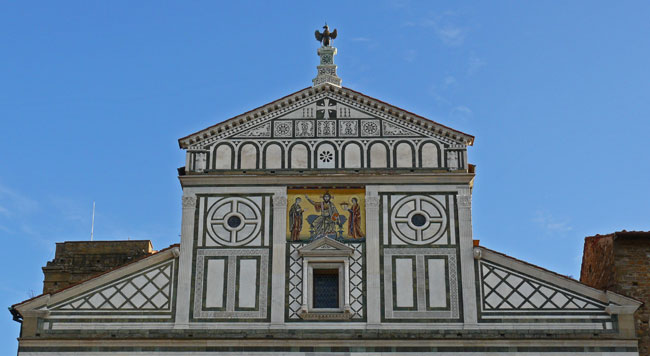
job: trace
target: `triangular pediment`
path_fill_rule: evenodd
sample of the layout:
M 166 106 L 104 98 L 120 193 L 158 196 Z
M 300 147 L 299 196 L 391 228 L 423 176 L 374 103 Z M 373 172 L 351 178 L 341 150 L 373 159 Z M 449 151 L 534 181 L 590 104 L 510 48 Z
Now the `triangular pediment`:
M 472 145 L 474 137 L 384 102 L 347 88 L 324 85 L 316 88 L 307 88 L 183 138 L 178 141 L 181 148 L 200 149 L 211 145 L 220 139 L 231 138 L 299 138 L 370 137 L 435 137 L 452 145 Z
M 479 290 L 480 311 L 484 314 L 497 314 L 505 312 L 523 312 L 541 315 L 560 312 L 565 313 L 599 313 L 606 314 L 608 309 L 613 310 L 624 306 L 635 310 L 639 303 L 630 298 L 621 295 L 592 288 L 568 277 L 560 275 L 491 250 L 481 247 L 475 247 L 474 252 Z
M 13 306 L 22 313 L 28 313 L 32 311 L 43 313 L 54 316 L 72 314 L 83 314 L 89 317 L 109 312 L 118 315 L 153 312 L 170 314 L 172 312 L 179 251 L 178 246 L 174 246 L 138 261 L 131 263 L 94 277 L 75 285 L 50 294 L 43 295 Z
M 345 245 L 330 238 L 325 237 L 317 240 L 298 249 L 299 254 L 302 256 L 351 256 L 355 250 Z

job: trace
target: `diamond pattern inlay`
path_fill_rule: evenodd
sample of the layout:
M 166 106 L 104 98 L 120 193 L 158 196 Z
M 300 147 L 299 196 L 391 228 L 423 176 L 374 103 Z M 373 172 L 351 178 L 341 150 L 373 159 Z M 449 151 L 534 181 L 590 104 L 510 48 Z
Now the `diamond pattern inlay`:
M 353 248 L 354 250 L 349 262 L 349 274 L 350 308 L 353 319 L 361 319 L 364 317 L 363 302 L 363 254 L 364 244 L 360 243 L 350 243 L 346 246 Z M 298 250 L 307 243 L 291 243 L 289 246 L 289 257 L 288 266 L 289 270 L 288 283 L 288 295 L 289 319 L 296 320 L 300 319 L 298 314 L 302 304 L 302 273 L 303 263 Z
M 77 310 L 81 311 L 106 310 L 169 310 L 172 284 L 173 267 L 174 261 L 169 261 L 109 285 L 52 308 L 54 310 Z
M 512 310 L 523 310 L 540 309 L 545 311 L 570 310 L 603 310 L 604 306 L 550 285 L 545 285 L 534 279 L 521 275 L 517 275 L 513 272 L 499 266 L 481 262 L 480 267 L 483 311 Z
M 298 249 L 306 244 L 303 243 L 296 244 L 289 244 L 289 279 L 288 283 L 289 289 L 289 319 L 299 319 L 298 313 L 301 307 L 302 291 L 302 259 L 299 255 Z

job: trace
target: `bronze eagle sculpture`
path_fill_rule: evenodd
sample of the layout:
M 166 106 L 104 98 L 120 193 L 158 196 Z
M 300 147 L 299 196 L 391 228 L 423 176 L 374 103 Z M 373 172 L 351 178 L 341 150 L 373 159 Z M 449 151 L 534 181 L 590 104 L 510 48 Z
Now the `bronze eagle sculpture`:
M 330 33 L 329 28 L 327 24 L 326 23 L 323 27 L 324 30 L 321 34 L 317 29 L 315 32 L 315 36 L 317 41 L 322 42 L 323 47 L 324 46 L 330 46 L 330 41 L 331 39 L 335 39 L 337 36 L 337 30 L 335 29 L 331 32 Z

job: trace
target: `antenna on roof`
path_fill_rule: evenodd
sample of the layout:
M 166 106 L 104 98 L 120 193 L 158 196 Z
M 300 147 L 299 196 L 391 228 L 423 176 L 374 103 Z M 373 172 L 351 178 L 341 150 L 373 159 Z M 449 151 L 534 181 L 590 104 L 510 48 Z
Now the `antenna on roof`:
M 94 227 L 95 208 L 95 201 L 93 201 L 92 217 L 91 230 L 91 234 L 90 241 L 93 241 Z

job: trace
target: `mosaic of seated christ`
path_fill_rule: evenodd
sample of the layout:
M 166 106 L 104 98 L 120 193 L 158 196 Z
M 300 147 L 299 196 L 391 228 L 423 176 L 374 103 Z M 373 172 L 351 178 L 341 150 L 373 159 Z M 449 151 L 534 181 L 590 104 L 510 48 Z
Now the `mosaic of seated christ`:
M 292 241 L 311 241 L 325 237 L 341 241 L 357 241 L 365 239 L 365 189 L 297 189 L 288 191 L 289 201 L 287 215 L 287 240 Z

